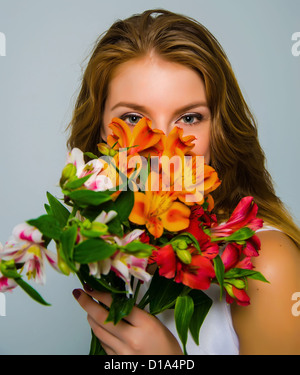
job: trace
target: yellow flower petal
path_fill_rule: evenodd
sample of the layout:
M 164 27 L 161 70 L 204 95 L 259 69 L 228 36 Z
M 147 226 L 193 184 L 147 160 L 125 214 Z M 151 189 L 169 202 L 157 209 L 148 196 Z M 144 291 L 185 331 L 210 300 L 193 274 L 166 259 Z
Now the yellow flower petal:
M 190 210 L 187 206 L 179 202 L 173 202 L 169 210 L 168 210 L 163 214 L 160 217 L 162 221 L 163 227 L 170 231 L 179 231 L 184 229 L 188 227 L 189 226 L 189 222 Z
M 147 220 L 147 217 L 149 209 L 149 201 L 145 194 L 141 192 L 135 192 L 134 195 L 134 205 L 132 210 L 129 216 L 130 221 L 139 225 L 145 225 Z

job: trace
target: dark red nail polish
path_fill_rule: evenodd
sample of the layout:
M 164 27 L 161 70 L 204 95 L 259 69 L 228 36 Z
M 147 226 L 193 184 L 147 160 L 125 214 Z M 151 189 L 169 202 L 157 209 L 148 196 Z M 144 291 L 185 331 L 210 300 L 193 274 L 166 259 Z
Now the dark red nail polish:
M 80 297 L 81 293 L 82 292 L 78 289 L 74 289 L 72 293 L 73 293 L 73 296 L 77 299 Z
M 89 284 L 85 283 L 84 286 L 85 291 L 89 292 L 93 292 L 94 290 Z

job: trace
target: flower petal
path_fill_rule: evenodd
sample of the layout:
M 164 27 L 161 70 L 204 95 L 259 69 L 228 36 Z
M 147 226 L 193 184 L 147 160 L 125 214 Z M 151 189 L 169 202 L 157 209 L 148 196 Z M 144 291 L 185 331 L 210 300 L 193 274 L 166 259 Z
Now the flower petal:
M 134 195 L 134 205 L 132 210 L 129 216 L 129 220 L 134 223 L 140 225 L 144 225 L 146 224 L 146 220 L 149 209 L 149 201 L 147 197 L 144 193 L 140 192 L 135 192 Z
M 189 222 L 190 210 L 187 206 L 179 202 L 173 202 L 170 208 L 160 216 L 161 220 L 164 227 L 165 228 L 170 231 L 179 231 L 185 229 L 189 226 Z
M 117 142 L 117 143 L 114 147 L 115 148 L 113 149 L 125 148 L 130 146 L 131 134 L 131 132 L 128 125 L 122 120 L 118 118 L 113 118 L 111 123 L 109 126 L 112 130 L 113 134 L 108 136 L 107 138 L 107 142 L 110 147 L 113 147 L 113 145 Z
M 134 128 L 132 135 L 131 146 L 137 145 L 138 147 L 131 148 L 129 151 L 129 154 L 136 153 L 154 146 L 159 143 L 163 134 L 162 130 L 156 129 L 151 129 L 151 121 L 143 117 Z
M 196 139 L 195 136 L 191 135 L 183 137 L 183 129 L 176 126 L 175 126 L 169 134 L 164 139 L 164 154 L 170 157 L 178 153 L 179 149 L 184 154 L 188 153 L 192 150 L 195 145 L 193 142 Z
M 224 251 L 221 256 L 221 258 L 223 262 L 225 267 L 225 271 L 229 270 L 231 268 L 235 267 L 240 258 L 241 251 L 240 250 L 241 246 L 238 245 L 233 243 L 229 243 L 226 247 Z
M 176 257 L 175 253 L 171 244 L 169 244 L 153 252 L 153 257 L 159 268 L 159 273 L 160 275 L 170 279 L 174 277 L 175 276 L 176 266 Z
M 194 255 L 192 258 L 192 262 L 188 265 L 182 268 L 181 272 L 177 273 L 175 281 L 180 282 L 188 286 L 193 289 L 198 289 L 203 290 L 208 289 L 211 283 L 211 279 L 215 276 L 214 268 L 211 261 L 201 255 Z

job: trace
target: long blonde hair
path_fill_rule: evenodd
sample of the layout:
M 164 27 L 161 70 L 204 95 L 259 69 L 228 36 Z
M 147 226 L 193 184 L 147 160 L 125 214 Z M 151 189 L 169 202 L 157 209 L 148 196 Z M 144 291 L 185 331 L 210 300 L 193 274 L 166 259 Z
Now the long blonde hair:
M 100 130 L 102 126 L 102 118 L 110 80 L 115 69 L 121 64 L 133 58 L 145 56 L 151 51 L 168 60 L 182 64 L 198 72 L 205 84 L 207 100 L 212 114 L 211 141 L 211 165 L 216 169 L 222 182 L 219 188 L 214 192 L 215 210 L 221 219 L 226 219 L 243 196 L 252 195 L 259 208 L 259 216 L 288 235 L 300 246 L 300 231 L 274 191 L 272 180 L 265 166 L 265 155 L 259 144 L 256 123 L 244 99 L 227 56 L 214 36 L 202 25 L 193 19 L 164 10 L 149 10 L 139 15 L 135 15 L 127 19 L 116 21 L 104 35 L 97 41 L 83 76 L 82 84 L 70 125 L 71 132 L 68 142 L 69 148 L 78 147 L 84 151 L 89 151 L 97 154 L 97 144 L 100 140 Z

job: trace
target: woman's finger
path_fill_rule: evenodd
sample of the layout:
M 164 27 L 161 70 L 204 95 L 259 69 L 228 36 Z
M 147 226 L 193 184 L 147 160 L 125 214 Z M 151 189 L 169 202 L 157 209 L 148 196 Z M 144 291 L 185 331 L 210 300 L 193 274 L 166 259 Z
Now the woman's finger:
M 111 322 L 106 322 L 109 313 L 108 310 L 93 299 L 81 289 L 75 289 L 73 292 L 74 297 L 75 297 L 82 308 L 92 317 L 94 321 L 104 329 L 109 332 L 115 336 L 120 338 L 121 329 L 123 324 L 129 325 L 124 322 L 119 322 L 118 327 Z
M 133 308 L 129 315 L 127 315 L 123 320 L 129 323 L 133 326 L 142 326 L 150 320 L 153 319 L 153 316 L 146 312 L 147 311 L 142 310 L 137 307 L 133 307 Z M 88 284 L 84 284 L 84 289 L 90 296 L 99 301 L 109 308 L 111 305 L 112 301 L 112 297 L 110 293 L 102 292 L 92 289 Z
M 95 290 L 88 285 L 89 284 L 84 284 L 84 288 L 85 292 L 98 301 L 102 303 L 109 308 L 111 306 L 112 300 L 112 296 L 111 294 L 106 292 L 102 292 Z
M 106 353 L 112 355 L 116 355 L 117 353 L 116 351 L 118 347 L 119 348 L 121 343 L 119 339 L 103 328 L 99 325 L 98 326 L 97 322 L 89 315 L 88 314 L 87 319 L 95 335 L 99 340 Z

